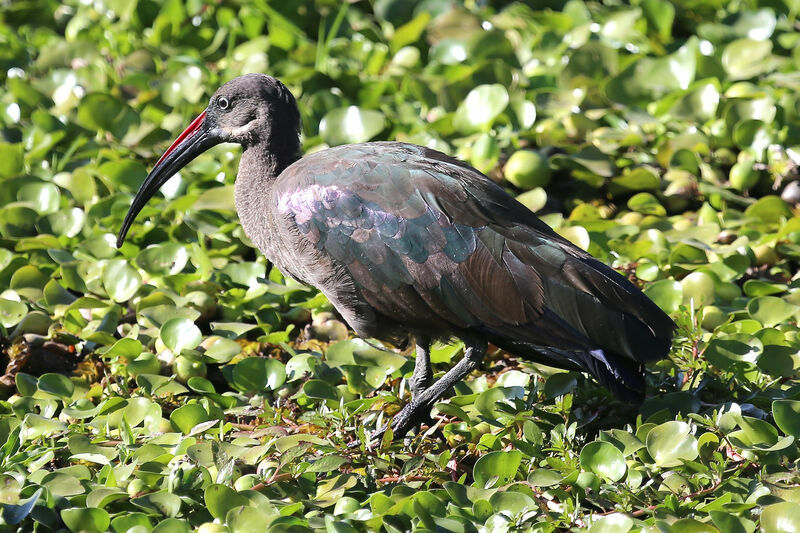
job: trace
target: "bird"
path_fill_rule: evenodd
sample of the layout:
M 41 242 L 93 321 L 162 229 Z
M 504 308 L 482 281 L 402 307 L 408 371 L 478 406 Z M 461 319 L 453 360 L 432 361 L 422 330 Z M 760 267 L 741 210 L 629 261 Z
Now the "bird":
M 175 140 L 152 168 L 134 197 L 119 232 L 117 246 L 121 246 L 138 212 L 168 179 L 204 151 L 219 143 L 238 143 L 243 149 L 233 191 L 236 210 L 247 237 L 281 273 L 320 290 L 358 337 L 415 345 L 414 371 L 408 381 L 411 398 L 390 422 L 393 436 L 403 436 L 429 418 L 432 407 L 451 388 L 480 366 L 490 344 L 518 357 L 552 367 L 588 373 L 623 401 L 642 402 L 645 390 L 645 363 L 667 357 L 676 323 L 627 278 L 562 237 L 493 181 L 463 161 L 423 146 L 387 141 L 340 145 L 301 156 L 301 117 L 295 97 L 281 81 L 267 74 L 247 74 L 228 81 L 212 95 L 206 108 Z M 464 342 L 464 356 L 435 382 L 429 355 L 432 342 L 455 340 Z

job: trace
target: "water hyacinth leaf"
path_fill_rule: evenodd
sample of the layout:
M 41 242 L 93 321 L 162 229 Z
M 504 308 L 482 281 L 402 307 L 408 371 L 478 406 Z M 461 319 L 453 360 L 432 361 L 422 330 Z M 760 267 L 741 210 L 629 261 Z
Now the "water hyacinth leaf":
M 587 533 L 627 533 L 633 526 L 633 520 L 629 517 L 621 513 L 615 513 L 599 518 L 593 522 Z
M 512 515 L 518 515 L 529 510 L 534 508 L 536 504 L 532 498 L 526 494 L 521 492 L 506 491 L 496 492 L 490 497 L 489 502 L 492 506 L 495 512 L 506 512 Z
M 627 468 L 622 452 L 612 444 L 604 441 L 594 441 L 584 446 L 580 454 L 580 461 L 583 468 L 601 477 L 609 480 L 613 482 L 617 481 L 625 475 Z
M 123 259 L 118 259 L 109 261 L 104 268 L 102 278 L 103 282 L 103 286 L 108 294 L 115 302 L 120 303 L 128 301 L 138 290 L 142 283 L 141 275 Z
M 169 419 L 172 425 L 183 434 L 189 434 L 193 428 L 199 424 L 210 421 L 208 413 L 202 405 L 195 403 L 182 406 L 171 413 Z
M 259 278 L 263 278 L 266 274 L 266 266 L 262 264 L 251 262 L 241 262 L 237 263 L 229 263 L 220 271 L 230 277 L 233 282 L 246 287 L 253 287 L 257 285 Z
M 72 397 L 75 387 L 72 381 L 67 377 L 61 374 L 47 373 L 39 377 L 37 385 L 40 391 L 47 393 L 66 400 Z
M 721 63 L 731 80 L 739 80 L 751 78 L 764 72 L 771 66 L 769 60 L 772 50 L 772 43 L 768 40 L 757 41 L 745 38 L 736 40 L 725 46 L 721 58 Z
M 16 290 L 27 288 L 43 289 L 47 283 L 49 278 L 40 270 L 36 267 L 31 265 L 25 265 L 14 272 L 13 276 L 9 279 L 9 288 Z
M 240 361 L 233 367 L 232 374 L 233 381 L 232 385 L 244 392 L 255 392 L 262 391 L 267 387 L 268 372 L 266 359 L 258 357 L 248 357 Z
M 263 359 L 266 371 L 266 386 L 272 390 L 276 390 L 285 383 L 287 375 L 285 366 L 279 360 L 268 358 L 267 359 Z
M 793 436 L 796 440 L 800 438 L 800 401 L 790 400 L 777 400 L 772 403 L 772 410 L 776 425 L 785 435 Z
M 555 398 L 572 392 L 577 386 L 577 379 L 573 374 L 560 372 L 550 376 L 545 383 L 544 392 L 546 398 Z
M 641 192 L 630 198 L 627 205 L 629 209 L 647 215 L 662 216 L 666 215 L 666 210 L 663 206 L 653 194 L 645 192 Z
M 11 328 L 20 322 L 26 315 L 28 311 L 27 305 L 23 303 L 2 298 L 0 298 L 0 325 L 6 328 Z
M 496 386 L 479 394 L 475 402 L 475 408 L 484 416 L 491 420 L 495 420 L 502 415 L 502 411 L 496 408 L 498 403 L 513 397 L 511 389 Z
M 750 301 L 747 305 L 747 310 L 752 318 L 759 321 L 766 327 L 772 327 L 785 321 L 795 315 L 800 309 L 799 307 L 780 298 L 772 296 L 761 296 Z
M 270 516 L 266 510 L 261 507 L 245 506 L 241 506 L 231 509 L 225 516 L 224 521 L 228 526 L 231 533 L 246 533 L 251 531 L 263 529 L 263 525 L 271 523 Z M 338 528 L 333 531 L 340 531 Z M 342 532 L 348 529 L 341 529 Z M 286 529 L 291 531 L 291 528 Z M 345 526 L 347 524 L 342 522 Z
M 756 297 L 773 295 L 782 293 L 786 291 L 788 287 L 786 284 L 758 279 L 749 279 L 743 285 L 743 291 L 747 296 L 755 298 Z
M 547 193 L 542 187 L 536 187 L 517 196 L 516 199 L 526 207 L 533 212 L 536 212 L 542 209 L 547 204 Z
M 75 237 L 79 234 L 83 227 L 85 219 L 85 212 L 79 208 L 75 207 L 61 210 L 47 216 L 42 229 L 57 236 Z
M 392 53 L 396 53 L 400 49 L 405 46 L 416 42 L 422 34 L 431 18 L 431 14 L 427 11 L 423 11 L 410 21 L 396 29 L 390 41 L 390 49 Z
M 751 217 L 758 219 L 764 222 L 776 224 L 781 222 L 782 220 L 791 218 L 793 214 L 787 203 L 778 196 L 770 195 L 761 198 L 745 210 L 745 215 Z
M 122 190 L 131 191 L 137 191 L 147 174 L 147 169 L 141 162 L 132 160 L 121 160 L 119 161 L 111 161 L 101 164 L 97 171 L 99 175 L 107 179 L 116 186 Z
M 189 257 L 187 248 L 177 243 L 166 243 L 159 245 L 151 245 L 141 251 L 135 260 L 138 266 L 149 273 L 157 275 L 169 275 L 176 274 L 182 271 L 188 261 Z
M 336 401 L 339 397 L 336 389 L 325 381 L 315 379 L 311 379 L 304 384 L 302 389 L 304 394 L 310 398 L 315 399 Z
M 18 192 L 17 198 L 20 202 L 29 207 L 41 215 L 54 213 L 59 209 L 60 195 L 59 188 L 51 183 L 41 182 L 25 184 Z
M 559 483 L 563 480 L 563 476 L 558 472 L 553 470 L 540 468 L 533 471 L 527 478 L 528 483 L 535 487 L 547 487 L 555 485 Z
M 241 352 L 241 345 L 233 340 L 221 337 L 213 337 L 209 339 L 210 345 L 208 345 L 204 342 L 203 344 L 207 346 L 204 356 L 212 359 L 218 363 L 226 363 L 228 362 Z
M 728 438 L 733 445 L 747 450 L 764 451 L 762 452 L 782 450 L 789 446 L 793 443 L 794 438 L 790 436 L 780 438 L 776 429 L 773 425 L 763 420 L 746 416 L 741 416 L 738 421 L 740 429 L 728 434 Z
M 78 109 L 78 119 L 82 126 L 91 130 L 109 130 L 113 129 L 117 118 L 123 111 L 125 105 L 111 95 L 104 93 L 92 93 L 87 95 L 82 99 Z
M 647 451 L 654 460 L 656 465 L 663 468 L 667 468 L 681 465 L 685 461 L 692 461 L 698 456 L 697 441 L 691 433 L 691 426 L 685 422 L 675 421 L 669 421 L 655 427 L 648 432 L 646 440 Z
M 0 142 L 0 178 L 4 178 L 15 177 L 22 173 L 24 166 L 24 146 L 20 143 L 16 143 Z
M 103 509 L 90 507 L 84 508 L 75 508 L 65 509 L 61 511 L 61 518 L 70 530 L 74 532 L 99 533 L 105 532 L 109 527 L 111 522 L 109 513 Z
M 709 523 L 689 518 L 684 518 L 675 521 L 671 526 L 672 527 L 671 531 L 674 531 L 690 533 L 720 533 L 718 529 Z
M 214 484 L 207 487 L 204 492 L 204 500 L 207 507 L 212 516 L 216 518 L 224 518 L 230 510 L 243 505 L 247 505 L 247 499 L 240 495 L 228 486 L 220 484 Z
M 153 529 L 151 533 L 191 533 L 193 529 L 188 522 L 184 519 L 171 517 L 160 521 Z
M 512 482 L 515 478 L 522 459 L 522 452 L 515 450 L 505 452 L 491 452 L 481 457 L 475 464 L 473 468 L 473 474 L 475 481 L 475 486 L 482 488 L 488 488 L 487 484 L 491 481 L 494 487 L 502 486 Z
M 114 533 L 118 533 L 130 531 L 138 531 L 137 527 L 145 531 L 150 531 L 153 526 L 146 514 L 137 512 L 125 513 L 114 518 L 111 522 L 111 527 Z
M 552 164 L 559 168 L 578 170 L 591 173 L 604 178 L 611 178 L 615 173 L 614 165 L 610 157 L 602 152 L 594 146 L 588 146 L 573 154 L 566 156 L 561 155 L 553 156 L 550 160 Z
M 379 111 L 364 109 L 354 106 L 349 106 L 329 111 L 321 120 L 319 126 L 320 135 L 325 142 L 332 146 L 365 142 L 375 137 L 385 128 L 386 122 L 385 116 Z
M 131 503 L 142 509 L 155 514 L 168 517 L 175 517 L 180 511 L 182 501 L 178 495 L 164 491 L 159 491 L 135 498 L 131 498 Z M 162 520 L 159 524 L 163 524 L 167 520 Z
M 193 321 L 182 317 L 176 317 L 168 320 L 160 327 L 160 336 L 165 345 L 172 351 L 177 354 L 186 349 L 193 349 L 197 347 L 202 340 L 202 334 L 199 328 L 195 325 Z
M 790 533 L 800 529 L 800 509 L 795 502 L 787 502 L 774 503 L 763 508 L 760 522 L 762 530 L 766 533 Z
M 28 498 L 16 504 L 6 503 L 3 504 L 2 514 L 2 518 L 6 524 L 14 525 L 18 524 L 28 516 L 35 505 L 38 501 L 44 489 L 40 487 Z
M 499 84 L 488 84 L 479 86 L 471 90 L 464 101 L 458 107 L 453 118 L 453 126 L 462 133 L 470 133 L 487 130 L 493 123 L 497 116 L 505 110 L 509 102 L 509 95 L 505 87 Z
M 713 364 L 721 368 L 726 368 L 732 363 L 738 362 L 751 364 L 756 362 L 758 358 L 763 352 L 764 348 L 763 344 L 758 338 L 751 335 L 743 334 L 732 334 L 724 337 L 720 337 L 712 339 L 707 346 L 704 353 L 706 358 Z
M 30 208 L 22 205 L 17 204 L 0 208 L 0 233 L 6 237 L 23 237 L 30 236 L 35 234 L 35 223 L 37 216 L 37 212 Z
M 639 191 L 657 190 L 660 185 L 660 179 L 652 170 L 642 167 L 635 169 L 621 177 L 613 178 L 609 186 L 609 191 L 613 196 Z

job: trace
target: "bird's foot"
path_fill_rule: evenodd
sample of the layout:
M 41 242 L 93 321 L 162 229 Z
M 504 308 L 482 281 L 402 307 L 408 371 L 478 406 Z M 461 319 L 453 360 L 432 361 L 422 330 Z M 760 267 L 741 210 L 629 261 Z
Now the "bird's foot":
M 379 444 L 387 430 L 391 427 L 393 439 L 405 437 L 408 432 L 424 423 L 429 425 L 433 425 L 433 420 L 430 415 L 431 407 L 423 403 L 412 400 L 399 412 L 395 415 L 390 424 L 383 427 L 375 432 L 370 438 L 370 447 Z

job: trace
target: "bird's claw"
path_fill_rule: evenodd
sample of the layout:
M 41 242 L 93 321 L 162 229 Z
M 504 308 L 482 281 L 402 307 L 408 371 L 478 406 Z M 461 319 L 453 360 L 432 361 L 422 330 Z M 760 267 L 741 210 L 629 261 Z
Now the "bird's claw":
M 395 415 L 390 424 L 385 425 L 370 436 L 367 447 L 369 449 L 379 444 L 383 438 L 387 430 L 391 427 L 393 438 L 404 437 L 411 430 L 419 426 L 423 423 L 432 424 L 433 421 L 430 415 L 431 407 L 423 404 L 417 403 L 412 400 L 399 412 Z M 350 447 L 358 446 L 359 442 L 353 442 Z

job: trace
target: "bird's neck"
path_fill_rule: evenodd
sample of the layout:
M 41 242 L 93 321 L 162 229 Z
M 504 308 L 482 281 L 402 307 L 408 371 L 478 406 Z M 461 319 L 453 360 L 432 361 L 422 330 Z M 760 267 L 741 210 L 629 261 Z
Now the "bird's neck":
M 267 219 L 269 215 L 268 204 L 272 195 L 272 186 L 275 180 L 285 169 L 299 158 L 299 141 L 296 146 L 283 147 L 279 151 L 265 143 L 260 143 L 247 146 L 242 155 L 234 188 L 236 208 L 245 233 L 262 252 L 268 255 L 270 225 Z

